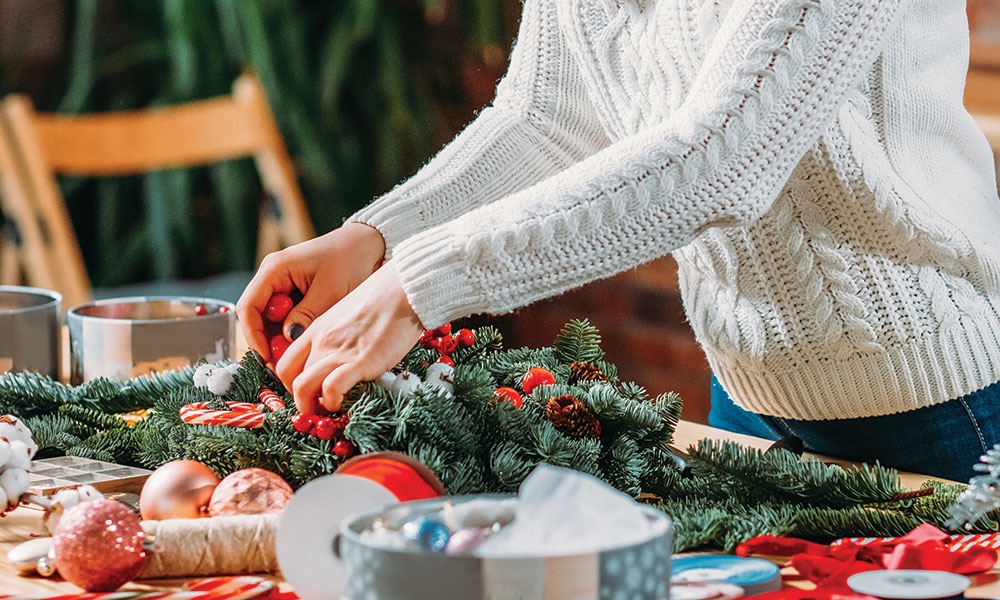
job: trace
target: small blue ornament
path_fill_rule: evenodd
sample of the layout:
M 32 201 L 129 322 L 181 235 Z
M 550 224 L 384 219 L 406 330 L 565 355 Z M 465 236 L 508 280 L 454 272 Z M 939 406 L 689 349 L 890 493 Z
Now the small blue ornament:
M 401 534 L 404 540 L 422 549 L 435 553 L 443 551 L 447 545 L 451 535 L 449 528 L 441 521 L 427 517 L 421 517 L 404 524 L 401 529 Z

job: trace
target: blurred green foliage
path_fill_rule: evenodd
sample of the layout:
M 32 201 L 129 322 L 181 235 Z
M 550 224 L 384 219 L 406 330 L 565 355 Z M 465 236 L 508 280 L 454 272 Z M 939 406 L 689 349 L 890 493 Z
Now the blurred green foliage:
M 260 77 L 296 165 L 317 233 L 334 228 L 348 215 L 416 170 L 488 100 L 505 65 L 519 1 L 511 0 L 79 0 L 62 3 L 65 24 L 57 75 L 46 82 L 46 94 L 32 94 L 38 109 L 77 113 L 162 105 L 225 94 L 240 71 L 252 70 Z M 111 286 L 153 279 L 193 278 L 254 268 L 259 184 L 251 161 L 243 159 L 205 169 L 164 171 L 136 178 L 61 181 L 94 285 Z M 32 77 L 31 69 L 6 64 L 0 79 L 0 93 L 19 91 Z M 28 17 L 20 33 L 32 36 Z

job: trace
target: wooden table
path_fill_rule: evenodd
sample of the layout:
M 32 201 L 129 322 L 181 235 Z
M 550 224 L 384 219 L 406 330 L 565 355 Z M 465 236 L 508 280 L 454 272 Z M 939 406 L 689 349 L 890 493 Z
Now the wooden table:
M 50 595 L 56 593 L 75 593 L 81 591 L 75 586 L 57 578 L 51 579 L 21 576 L 6 561 L 6 555 L 9 549 L 37 534 L 44 533 L 40 511 L 31 508 L 21 507 L 0 520 L 0 595 L 18 593 L 41 595 Z M 675 445 L 680 448 L 686 448 L 705 438 L 736 441 L 750 447 L 767 448 L 771 442 L 753 437 L 735 434 L 688 421 L 681 421 L 675 433 Z M 976 585 L 965 593 L 968 598 L 987 598 L 1000 596 L 1000 582 L 995 581 L 1000 569 L 995 569 L 989 576 L 976 581 Z M 182 589 L 186 579 L 132 582 L 123 586 L 122 591 L 169 591 Z M 900 475 L 903 486 L 909 488 L 918 488 L 928 477 L 905 473 Z M 292 591 L 290 586 L 277 575 L 271 578 L 278 582 L 281 591 Z

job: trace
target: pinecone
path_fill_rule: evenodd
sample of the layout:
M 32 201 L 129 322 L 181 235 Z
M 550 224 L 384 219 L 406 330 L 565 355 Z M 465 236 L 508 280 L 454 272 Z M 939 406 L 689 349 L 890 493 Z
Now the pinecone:
M 607 381 L 607 376 L 596 366 L 591 363 L 584 361 L 573 361 L 570 365 L 571 373 L 568 381 L 571 384 L 582 381 Z
M 600 422 L 595 414 L 581 401 L 571 395 L 561 395 L 549 399 L 546 405 L 546 418 L 560 431 L 574 438 L 589 438 L 596 439 L 600 437 L 601 429 Z

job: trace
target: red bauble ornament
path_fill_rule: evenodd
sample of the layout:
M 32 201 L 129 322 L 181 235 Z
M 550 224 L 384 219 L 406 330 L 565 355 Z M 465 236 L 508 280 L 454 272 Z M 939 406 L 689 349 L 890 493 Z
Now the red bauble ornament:
M 207 310 L 206 306 L 202 304 L 199 304 L 195 306 L 194 311 L 196 316 L 203 316 L 207 314 Z
M 546 385 L 552 385 L 556 383 L 554 376 L 549 370 L 541 367 L 531 367 L 523 376 L 521 382 L 521 388 L 526 395 L 529 395 L 538 387 Z
M 129 508 L 117 500 L 100 499 L 75 505 L 63 514 L 53 533 L 53 545 L 57 569 L 62 577 L 89 592 L 106 592 L 115 590 L 138 575 L 146 556 L 143 547 L 145 535 L 139 520 Z
M 521 394 L 515 389 L 511 387 L 501 387 L 494 391 L 494 398 L 498 401 L 504 401 L 509 402 L 517 408 L 521 408 L 523 401 Z
M 282 292 L 275 292 L 270 298 L 263 312 L 263 318 L 270 323 L 282 323 L 294 307 L 294 303 L 290 295 Z
M 178 460 L 164 464 L 153 472 L 147 479 L 140 493 L 140 511 L 143 519 L 152 520 L 160 520 L 174 518 L 194 518 L 206 516 L 212 493 L 221 480 L 208 466 L 194 460 Z
M 282 478 L 274 472 L 259 468 L 248 468 L 233 472 L 225 477 L 214 490 L 208 509 L 211 516 L 224 515 L 257 514 L 281 511 L 293 494 L 291 486 Z

